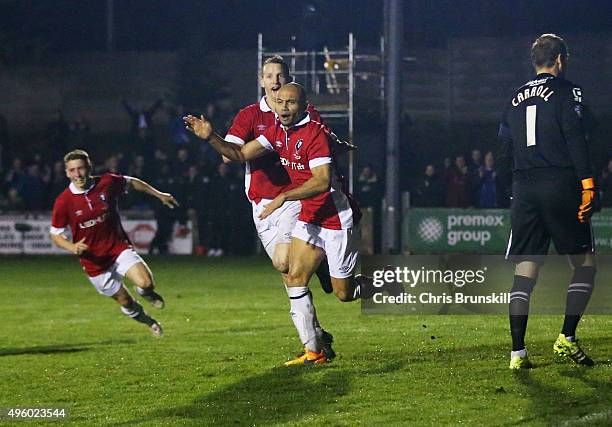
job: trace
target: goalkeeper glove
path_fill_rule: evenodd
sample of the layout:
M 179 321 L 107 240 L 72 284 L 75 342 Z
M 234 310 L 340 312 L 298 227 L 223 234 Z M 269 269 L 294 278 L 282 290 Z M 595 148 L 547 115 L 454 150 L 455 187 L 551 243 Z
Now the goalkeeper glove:
M 599 206 L 599 195 L 595 188 L 594 182 L 593 178 L 587 178 L 581 180 L 582 187 L 581 204 L 578 210 L 578 218 L 581 223 L 588 222 L 594 212 L 598 210 Z

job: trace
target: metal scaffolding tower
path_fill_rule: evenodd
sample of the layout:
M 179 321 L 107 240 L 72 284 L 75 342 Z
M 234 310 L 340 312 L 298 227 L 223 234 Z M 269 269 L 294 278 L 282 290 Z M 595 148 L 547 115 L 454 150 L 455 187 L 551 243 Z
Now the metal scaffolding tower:
M 379 99 L 382 112 L 385 108 L 384 43 L 384 37 L 380 39 L 380 52 L 356 54 L 356 40 L 351 32 L 348 36 L 348 43 L 345 49 L 336 50 L 330 49 L 326 46 L 321 51 L 302 51 L 293 46 L 283 51 L 268 50 L 264 46 L 261 32 L 258 36 L 258 70 L 261 70 L 265 58 L 275 55 L 281 55 L 289 64 L 291 74 L 296 82 L 301 84 L 308 92 L 309 98 L 326 121 L 333 121 L 333 130 L 342 139 L 347 139 L 352 145 L 354 141 L 354 97 L 356 80 L 370 85 L 374 82 L 375 97 Z M 353 193 L 355 152 L 351 151 L 348 155 L 348 175 L 349 189 Z M 258 92 L 258 99 L 262 96 L 258 72 L 257 84 Z M 337 125 L 338 121 L 346 124 L 346 134 Z

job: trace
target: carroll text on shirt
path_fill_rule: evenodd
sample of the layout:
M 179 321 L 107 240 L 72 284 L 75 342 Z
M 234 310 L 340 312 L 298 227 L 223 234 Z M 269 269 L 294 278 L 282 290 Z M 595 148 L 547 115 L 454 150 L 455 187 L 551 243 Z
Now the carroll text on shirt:
M 538 87 L 527 88 L 517 94 L 512 100 L 512 105 L 516 107 L 523 101 L 529 98 L 536 96 L 540 97 L 547 102 L 552 94 L 554 94 L 554 91 L 551 91 L 548 87 L 540 86 L 536 86 Z

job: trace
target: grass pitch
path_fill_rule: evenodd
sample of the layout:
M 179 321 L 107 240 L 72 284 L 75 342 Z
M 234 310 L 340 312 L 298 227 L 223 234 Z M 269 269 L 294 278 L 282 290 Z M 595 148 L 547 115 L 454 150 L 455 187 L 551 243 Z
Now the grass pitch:
M 294 425 L 306 423 L 313 425 L 612 425 L 612 316 L 586 316 L 579 330 L 584 349 L 599 363 L 592 369 L 554 362 L 552 346 L 562 323 L 561 316 L 531 316 L 528 332 L 528 349 L 536 368 L 516 375 L 508 369 L 510 340 L 505 316 L 403 316 L 361 315 L 359 303 L 340 303 L 332 296 L 324 295 L 313 279 L 312 287 L 322 326 L 334 333 L 338 358 L 328 365 L 286 368 L 281 364 L 301 349 L 288 313 L 288 300 L 279 278 L 266 259 L 147 258 L 168 306 L 162 311 L 146 308 L 165 326 L 165 336 L 157 341 L 145 327 L 122 316 L 116 303 L 95 293 L 73 257 L 0 257 L 0 319 L 0 407 L 63 407 L 69 412 L 69 422 L 78 425 Z

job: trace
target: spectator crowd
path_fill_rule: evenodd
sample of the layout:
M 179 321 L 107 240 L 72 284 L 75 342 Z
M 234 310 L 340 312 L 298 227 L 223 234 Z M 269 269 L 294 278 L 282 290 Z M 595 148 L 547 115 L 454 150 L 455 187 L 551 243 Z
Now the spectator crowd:
M 430 163 L 426 164 L 423 173 L 411 182 L 410 188 L 404 189 L 410 191 L 410 206 L 417 207 L 470 208 L 509 208 L 510 202 L 510 195 L 504 186 L 509 184 L 502 182 L 495 163 L 495 154 L 491 151 L 487 151 L 483 157 L 481 150 L 473 149 L 468 157 L 462 154 L 457 155 L 453 158 L 446 156 L 440 164 Z M 362 170 L 356 182 L 356 193 L 361 206 L 372 207 L 376 210 L 381 208 L 380 200 L 384 197 L 384 189 L 372 165 L 368 164 Z M 597 176 L 596 183 L 599 190 L 602 203 L 602 207 L 612 207 L 612 157 L 607 164 Z
M 411 193 L 411 202 L 413 206 L 424 207 L 473 208 L 505 208 L 509 206 L 509 199 L 503 188 L 495 166 L 495 160 L 493 152 L 487 152 L 483 157 L 480 150 L 474 149 L 468 161 L 464 155 L 458 155 L 453 159 L 449 157 L 444 158 L 443 164 L 438 166 L 431 163 L 426 165 L 423 175 L 416 182 Z
M 225 164 L 208 145 L 194 139 L 184 126 L 182 118 L 185 112 L 182 105 L 167 109 L 161 100 L 139 109 L 124 100 L 122 104 L 129 118 L 130 128 L 117 137 L 102 139 L 93 132 L 87 118 L 66 119 L 62 111 L 58 111 L 40 135 L 33 136 L 31 146 L 15 148 L 9 137 L 7 121 L 0 115 L 0 213 L 49 212 L 54 200 L 68 185 L 62 158 L 65 153 L 76 148 L 87 149 L 94 160 L 95 174 L 109 172 L 140 177 L 163 191 L 171 192 L 182 205 L 177 211 L 168 211 L 152 199 L 129 193 L 121 207 L 134 211 L 152 211 L 158 223 L 158 232 L 153 242 L 153 251 L 167 253 L 167 246 L 175 221 L 185 225 L 188 217 L 197 223 L 197 251 L 213 256 L 250 253 L 256 246 L 250 206 L 244 194 L 244 169 L 242 165 Z M 429 163 L 425 167 L 422 175 L 413 180 L 409 189 L 411 206 L 421 207 L 474 208 L 509 208 L 509 198 L 502 189 L 493 153 L 473 149 L 470 156 L 445 157 L 441 164 Z M 379 214 L 385 187 L 373 165 L 366 164 L 356 178 L 355 192 L 361 207 L 373 209 L 375 224 L 380 224 Z M 597 178 L 603 207 L 612 207 L 612 158 Z M 202 108 L 221 130 L 229 125 L 229 116 L 224 116 L 213 103 Z M 153 120 L 164 111 L 167 118 L 165 125 L 159 126 L 161 119 Z

